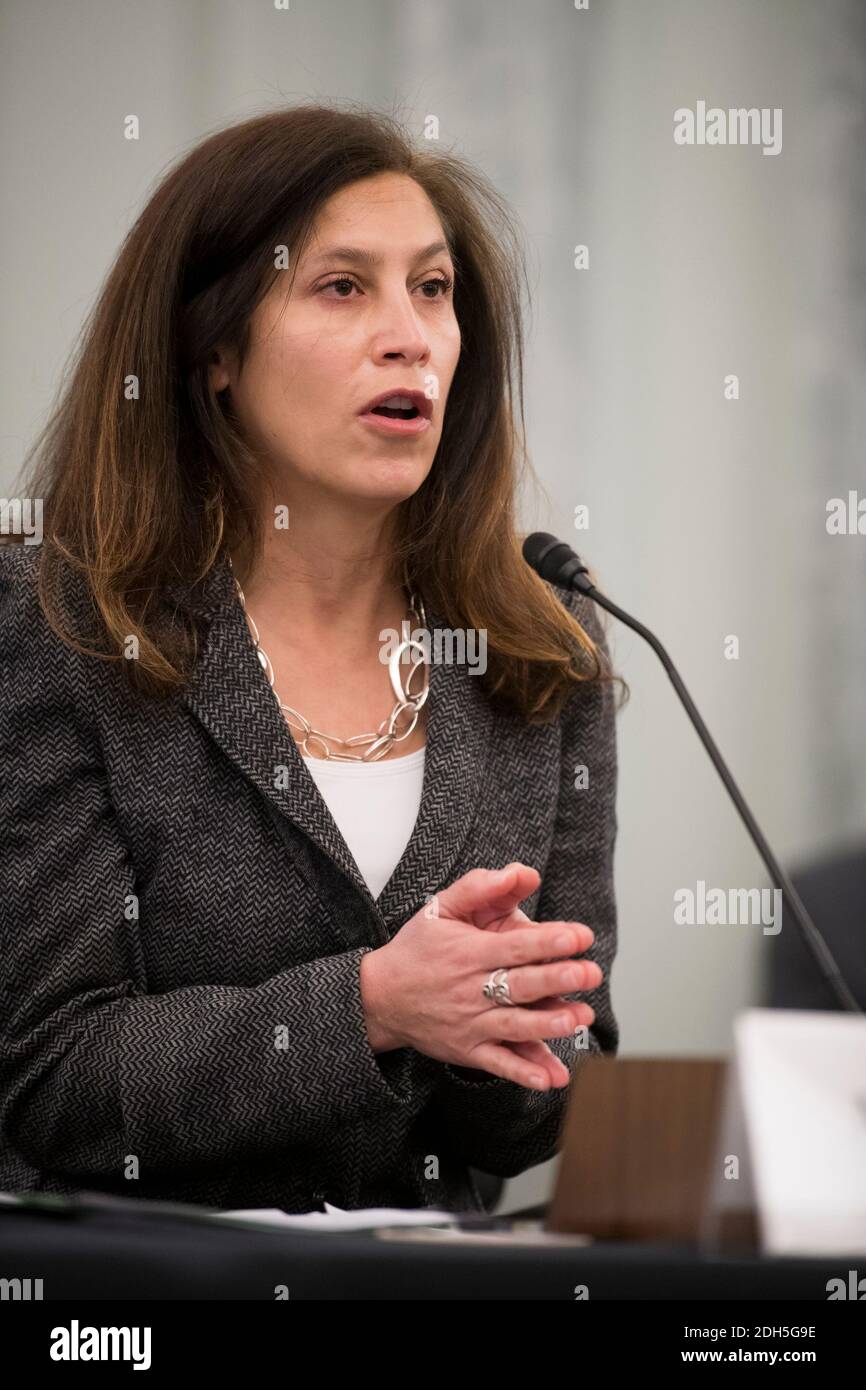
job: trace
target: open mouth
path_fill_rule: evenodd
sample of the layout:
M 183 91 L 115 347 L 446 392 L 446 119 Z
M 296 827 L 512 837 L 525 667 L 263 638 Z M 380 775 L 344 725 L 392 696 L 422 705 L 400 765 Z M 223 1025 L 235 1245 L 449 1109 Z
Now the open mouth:
M 409 408 L 404 408 L 390 407 L 386 405 L 381 405 L 374 408 L 370 413 L 383 416 L 394 419 L 402 419 L 406 420 L 418 417 L 419 413 L 417 409 L 414 405 Z
M 429 401 L 418 392 L 396 390 L 386 395 L 382 395 L 376 403 L 360 414 L 360 419 L 366 427 L 376 430 L 380 435 L 403 436 L 420 436 L 431 427 L 432 408 Z

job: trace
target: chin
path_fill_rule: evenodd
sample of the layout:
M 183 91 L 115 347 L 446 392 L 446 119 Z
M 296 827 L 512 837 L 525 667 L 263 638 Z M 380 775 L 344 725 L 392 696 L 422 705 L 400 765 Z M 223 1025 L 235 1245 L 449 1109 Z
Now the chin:
M 406 459 L 397 459 L 376 461 L 364 474 L 353 478 L 352 494 L 360 500 L 401 502 L 414 494 L 424 482 L 430 470 L 431 462 Z

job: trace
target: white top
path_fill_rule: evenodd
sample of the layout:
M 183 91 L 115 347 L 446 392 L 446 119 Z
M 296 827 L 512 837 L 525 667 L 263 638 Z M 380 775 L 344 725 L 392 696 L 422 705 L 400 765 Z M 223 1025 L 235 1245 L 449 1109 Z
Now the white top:
M 420 807 L 426 747 L 411 754 L 372 762 L 337 762 L 325 759 L 303 757 L 303 761 L 314 779 L 374 898 L 378 897 L 399 862 L 411 836 Z

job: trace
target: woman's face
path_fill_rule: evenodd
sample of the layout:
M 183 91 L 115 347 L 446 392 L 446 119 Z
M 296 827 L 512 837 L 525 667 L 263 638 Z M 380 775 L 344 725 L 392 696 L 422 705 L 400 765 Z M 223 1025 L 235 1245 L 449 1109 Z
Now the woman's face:
M 423 189 L 407 176 L 388 173 L 361 180 L 339 191 L 323 206 L 290 290 L 286 270 L 252 316 L 249 353 L 239 373 L 232 353 L 221 353 L 209 370 L 214 390 L 230 389 L 232 405 L 249 441 L 267 459 L 278 483 L 286 483 L 288 495 L 320 489 L 349 500 L 397 503 L 417 490 L 430 470 L 441 435 L 444 411 L 460 350 L 460 334 L 453 303 L 454 270 L 438 215 Z M 375 397 L 411 391 L 421 393 L 421 409 L 430 415 L 401 428 L 363 411 Z M 347 247 L 370 255 L 374 262 L 346 254 Z

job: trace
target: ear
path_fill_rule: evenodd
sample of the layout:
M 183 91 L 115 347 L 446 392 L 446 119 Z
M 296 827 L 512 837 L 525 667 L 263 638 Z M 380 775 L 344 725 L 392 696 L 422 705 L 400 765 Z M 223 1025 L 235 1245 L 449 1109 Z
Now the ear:
M 212 354 L 208 369 L 209 382 L 212 390 L 217 393 L 226 389 L 231 383 L 229 356 L 220 349 L 216 349 Z

